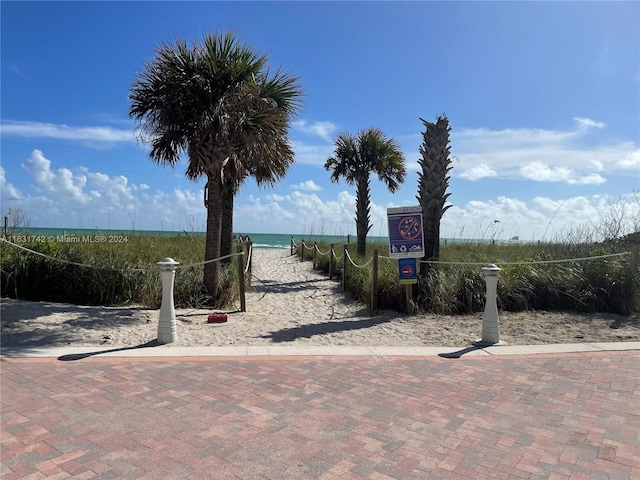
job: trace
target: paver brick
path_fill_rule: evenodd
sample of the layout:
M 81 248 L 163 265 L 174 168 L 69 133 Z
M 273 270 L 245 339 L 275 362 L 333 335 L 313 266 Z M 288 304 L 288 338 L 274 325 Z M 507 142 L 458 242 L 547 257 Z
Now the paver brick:
M 632 478 L 640 472 L 640 449 L 637 434 L 640 429 L 640 355 L 636 352 L 592 352 L 582 353 L 448 359 L 432 357 L 324 357 L 142 358 L 89 357 L 75 362 L 40 359 L 0 359 L 2 480 L 36 478 L 109 478 L 304 479 L 401 479 Z

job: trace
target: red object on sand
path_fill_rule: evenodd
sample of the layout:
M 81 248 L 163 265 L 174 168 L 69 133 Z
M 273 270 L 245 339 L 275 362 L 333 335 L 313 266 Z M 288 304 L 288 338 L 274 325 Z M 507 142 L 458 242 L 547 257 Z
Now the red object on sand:
M 227 315 L 225 314 L 213 314 L 208 316 L 208 323 L 222 323 L 227 322 Z

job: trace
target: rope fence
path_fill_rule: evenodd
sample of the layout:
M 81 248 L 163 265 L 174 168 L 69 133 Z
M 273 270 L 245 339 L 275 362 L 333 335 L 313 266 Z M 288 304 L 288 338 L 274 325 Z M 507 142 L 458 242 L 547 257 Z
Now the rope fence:
M 248 259 L 245 267 L 242 260 L 238 260 L 238 286 L 240 295 L 241 311 L 246 311 L 244 276 L 247 272 L 250 272 L 252 260 L 252 242 L 241 242 L 248 243 L 248 252 L 244 252 L 243 248 L 240 244 L 237 246 L 238 252 L 205 261 L 188 264 L 177 264 L 172 266 L 173 270 L 197 267 L 235 257 L 243 257 L 247 255 Z M 72 265 L 80 267 L 101 270 L 121 272 L 134 272 L 138 273 L 157 272 L 159 268 L 132 268 L 128 267 L 118 268 L 93 265 L 54 257 L 34 250 L 12 242 L 1 237 L 0 238 L 2 242 L 30 254 L 39 256 L 58 263 Z
M 142 272 L 157 271 L 157 269 L 141 268 L 117 268 L 100 266 L 77 262 L 66 260 L 42 253 L 14 243 L 0 237 L 1 241 L 26 252 L 43 257 L 56 262 L 78 266 L 82 267 L 98 269 L 114 271 L 121 271 Z M 182 264 L 176 266 L 176 269 L 180 269 L 198 266 L 220 261 L 237 256 L 241 256 L 245 255 L 245 252 L 238 252 L 205 261 L 182 265 Z M 250 246 L 249 254 L 251 254 L 251 248 Z
M 372 290 L 371 307 L 372 313 L 376 308 L 377 299 L 378 259 L 393 260 L 398 260 L 389 256 L 379 255 L 377 249 L 368 261 L 361 265 L 357 264 L 352 257 L 346 244 L 341 245 L 344 253 L 340 258 L 336 255 L 334 243 L 330 244 L 330 250 L 324 253 L 319 249 L 316 242 L 310 248 L 303 239 L 299 244 L 291 237 L 291 255 L 294 255 L 294 247 L 303 246 L 300 253 L 301 261 L 305 261 L 304 254 L 305 249 L 313 249 L 313 266 L 316 267 L 316 254 L 323 256 L 329 255 L 329 279 L 334 276 L 334 263 L 342 260 L 342 290 L 346 291 L 347 268 L 349 264 L 356 269 L 372 268 Z M 418 260 L 417 264 L 450 265 L 485 267 L 489 265 L 505 266 L 522 265 L 542 265 L 583 262 L 630 256 L 631 271 L 635 274 L 640 266 L 638 246 L 635 246 L 632 252 L 627 252 L 562 259 L 508 262 L 497 262 L 493 263 L 483 262 L 453 261 L 428 261 Z M 408 314 L 415 311 L 411 291 L 409 283 L 406 289 Z

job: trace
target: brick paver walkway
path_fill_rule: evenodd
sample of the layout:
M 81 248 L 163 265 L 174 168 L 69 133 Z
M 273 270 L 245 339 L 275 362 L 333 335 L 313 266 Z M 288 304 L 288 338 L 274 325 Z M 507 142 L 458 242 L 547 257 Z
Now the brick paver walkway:
M 105 358 L 95 357 L 65 362 L 54 359 L 1 359 L 2 480 L 47 478 L 202 479 L 455 479 L 514 478 L 640 479 L 640 356 L 637 351 L 546 355 L 446 358 L 430 357 L 371 357 Z

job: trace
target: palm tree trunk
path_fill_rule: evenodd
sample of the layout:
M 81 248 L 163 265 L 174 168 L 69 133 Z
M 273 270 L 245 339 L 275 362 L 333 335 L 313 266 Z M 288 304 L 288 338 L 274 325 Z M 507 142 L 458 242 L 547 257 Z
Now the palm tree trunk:
M 205 261 L 220 257 L 220 245 L 222 221 L 222 185 L 220 173 L 218 172 L 213 174 L 208 173 L 208 190 L 207 223 L 205 254 Z M 219 281 L 219 266 L 218 262 L 211 262 L 204 265 L 204 283 L 208 293 L 215 301 L 218 297 Z
M 232 254 L 233 242 L 233 223 L 234 189 L 230 182 L 226 182 L 222 188 L 222 220 L 220 246 L 220 256 L 226 256 Z M 220 263 L 227 265 L 231 263 L 231 258 L 223 260 Z
M 364 256 L 366 252 L 366 237 L 371 227 L 370 223 L 370 204 L 369 181 L 368 175 L 362 177 L 357 181 L 356 202 L 356 216 L 357 240 L 357 254 Z

